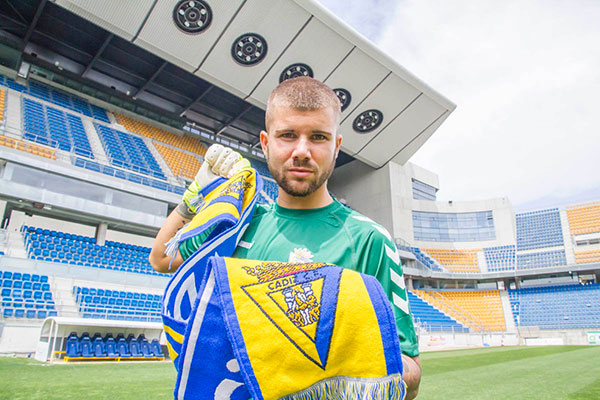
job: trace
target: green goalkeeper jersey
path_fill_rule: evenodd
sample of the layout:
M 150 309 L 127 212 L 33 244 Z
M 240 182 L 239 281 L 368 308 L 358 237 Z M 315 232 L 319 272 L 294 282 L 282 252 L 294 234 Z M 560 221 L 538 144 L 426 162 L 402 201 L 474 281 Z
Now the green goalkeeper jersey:
M 392 305 L 399 334 L 402 352 L 410 357 L 419 355 L 417 339 L 409 309 L 407 295 L 402 274 L 402 267 L 394 244 L 388 232 L 383 227 L 364 216 L 335 201 L 326 207 L 315 209 L 287 209 L 276 204 L 269 206 L 257 205 L 254 215 L 233 256 L 237 258 L 290 262 L 324 262 L 334 264 L 376 277 L 383 287 Z

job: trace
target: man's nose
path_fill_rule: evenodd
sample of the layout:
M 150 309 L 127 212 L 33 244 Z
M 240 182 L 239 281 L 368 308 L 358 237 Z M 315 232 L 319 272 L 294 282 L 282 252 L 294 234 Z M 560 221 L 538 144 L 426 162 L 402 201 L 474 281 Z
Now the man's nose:
M 296 143 L 293 154 L 293 158 L 304 159 L 310 158 L 310 142 L 307 137 L 301 136 L 297 142 Z

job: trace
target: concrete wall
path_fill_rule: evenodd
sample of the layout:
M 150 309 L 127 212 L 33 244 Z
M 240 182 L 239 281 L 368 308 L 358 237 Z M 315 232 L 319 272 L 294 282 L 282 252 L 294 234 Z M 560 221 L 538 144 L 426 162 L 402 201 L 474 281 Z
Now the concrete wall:
M 356 160 L 336 169 L 329 182 L 328 188 L 338 199 L 343 200 L 353 209 L 367 216 L 385 227 L 388 231 L 392 232 L 393 211 L 390 192 L 392 185 L 390 181 L 389 164 L 379 169 L 375 169 L 365 164 L 360 161 Z
M 410 163 L 403 166 L 393 162 L 389 164 L 393 215 L 393 235 L 419 247 L 450 248 L 476 248 L 514 244 L 516 239 L 516 232 L 514 212 L 511 204 L 507 198 L 502 198 L 479 201 L 456 202 L 440 201 L 414 200 L 412 190 L 412 180 L 415 179 L 439 189 L 439 181 L 437 175 L 420 167 Z M 493 214 L 496 239 L 491 241 L 477 242 L 438 242 L 414 241 L 414 235 L 412 217 L 412 210 L 428 212 L 449 213 L 465 213 L 491 210 Z
M 519 345 L 586 345 L 591 344 L 589 332 L 595 339 L 596 345 L 600 345 L 600 329 L 596 328 L 584 329 L 543 330 L 533 327 L 519 327 Z
M 506 334 L 500 333 L 486 334 L 456 333 L 437 332 L 435 333 L 427 333 L 419 334 L 419 350 L 422 352 L 468 348 L 494 347 L 503 346 L 514 346 L 519 344 L 519 340 L 517 334 Z
M 31 324 L 19 323 L 3 325 L 0 334 L 0 354 L 9 355 L 15 354 L 18 355 L 26 355 L 35 352 L 40 333 L 41 321 L 39 323 Z

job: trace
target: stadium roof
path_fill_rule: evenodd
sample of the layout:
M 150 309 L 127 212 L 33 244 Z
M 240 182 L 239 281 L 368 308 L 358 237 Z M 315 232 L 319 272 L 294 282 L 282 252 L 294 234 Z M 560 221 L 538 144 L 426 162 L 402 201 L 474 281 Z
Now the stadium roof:
M 215 136 L 234 140 L 249 147 L 259 148 L 259 132 L 263 127 L 265 103 L 271 90 L 285 77 L 309 74 L 333 87 L 344 104 L 341 131 L 344 137 L 342 149 L 349 157 L 341 157 L 343 162 L 355 157 L 374 167 L 380 167 L 393 159 L 403 165 L 433 133 L 454 109 L 455 105 L 411 74 L 368 41 L 313 0 L 238 0 L 224 1 L 90 0 L 7 0 L 0 3 L 0 42 L 18 50 L 18 59 L 43 67 L 52 72 L 104 90 L 123 101 L 148 106 L 163 115 L 199 126 Z

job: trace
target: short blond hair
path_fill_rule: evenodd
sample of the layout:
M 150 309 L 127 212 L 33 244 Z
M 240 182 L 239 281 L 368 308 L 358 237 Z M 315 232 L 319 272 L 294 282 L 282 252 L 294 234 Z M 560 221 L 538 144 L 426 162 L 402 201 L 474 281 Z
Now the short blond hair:
M 341 103 L 333 90 L 325 84 L 311 77 L 303 76 L 300 77 L 288 79 L 279 84 L 271 93 L 268 100 L 265 116 L 265 125 L 267 129 L 271 121 L 273 108 L 278 107 L 288 107 L 303 111 L 310 111 L 332 107 L 336 115 L 337 124 L 339 125 L 341 114 Z

